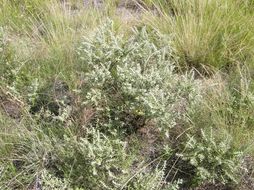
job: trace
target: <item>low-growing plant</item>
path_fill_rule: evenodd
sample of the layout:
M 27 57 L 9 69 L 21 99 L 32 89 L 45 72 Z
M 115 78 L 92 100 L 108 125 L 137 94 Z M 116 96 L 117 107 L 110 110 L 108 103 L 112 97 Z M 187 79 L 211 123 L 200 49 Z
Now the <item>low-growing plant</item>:
M 4 28 L 0 27 L 0 63 L 2 67 L 4 60 L 4 58 L 3 54 L 4 52 L 5 44 L 3 36 L 3 29 Z M 2 68 L 0 71 L 0 74 L 3 74 Z
M 5 85 L 9 85 L 13 88 L 22 86 L 20 84 L 24 85 L 30 78 L 24 72 L 25 61 L 17 61 L 15 52 L 16 53 L 11 44 L 11 40 L 10 40 L 8 35 L 9 29 L 8 27 L 0 27 L 0 75 L 1 83 L 5 83 Z
M 58 168 L 65 174 L 65 178 L 70 180 L 72 185 L 78 187 L 91 189 L 112 188 L 121 181 L 121 177 L 125 175 L 125 168 L 129 163 L 125 148 L 126 148 L 125 144 L 119 140 L 110 139 L 100 132 L 94 129 L 89 129 L 86 137 L 81 138 L 64 136 L 64 143 L 56 146 L 57 150 L 56 151 L 57 158 L 59 159 Z
M 4 38 L 4 32 L 2 27 L 0 27 L 0 50 L 1 56 L 4 50 L 5 43 Z
M 30 129 L 26 128 L 24 123 L 20 123 L 20 126 L 15 129 L 9 129 L 5 134 L 1 133 L 1 138 L 6 140 L 1 142 L 1 150 L 5 150 L 5 152 L 2 152 L 1 159 L 1 165 L 4 169 L 1 178 L 0 186 L 4 189 L 13 189 L 11 188 L 25 189 L 32 185 L 39 174 L 43 169 L 47 168 L 48 165 L 51 161 L 50 155 L 54 148 L 52 144 L 49 136 L 43 134 L 41 130 L 36 129 L 29 131 Z M 1 126 L 1 131 L 3 131 L 5 127 Z M 15 125 L 10 127 L 16 127 Z
M 217 73 L 214 78 L 206 80 L 205 78 L 203 86 L 203 99 L 200 103 L 195 105 L 193 109 L 189 112 L 189 116 L 191 120 L 191 126 L 195 129 L 199 129 L 204 127 L 219 128 L 225 130 L 227 130 L 234 140 L 233 141 L 234 146 L 240 149 L 248 151 L 252 156 L 254 152 L 252 146 L 253 141 L 252 138 L 254 132 L 252 127 L 254 123 L 253 117 L 254 103 L 252 88 L 252 82 L 249 71 L 244 68 L 240 68 L 236 71 L 235 71 L 228 75 L 224 75 L 223 80 L 220 73 Z
M 0 7 L 1 13 L 0 23 L 4 25 L 8 25 L 17 30 L 22 31 L 22 29 L 27 29 L 29 26 L 30 19 L 34 18 L 38 18 L 43 15 L 42 14 L 42 8 L 47 0 L 23 0 L 19 1 L 15 0 L 7 1 L 9 0 L 1 0 L 0 3 Z
M 58 178 L 51 174 L 46 170 L 43 170 L 41 173 L 40 177 L 37 178 L 35 183 L 34 188 L 40 188 L 42 187 L 44 189 L 59 190 L 70 189 L 69 184 L 65 179 Z
M 137 190 L 135 189 L 144 190 L 156 190 L 160 189 L 167 190 L 176 190 L 180 189 L 180 185 L 182 184 L 182 180 L 180 179 L 174 181 L 168 182 L 165 178 L 167 175 L 165 171 L 165 166 L 167 165 L 163 164 L 165 165 L 160 168 L 158 166 L 153 169 L 145 168 L 141 171 L 135 174 L 129 179 L 128 183 L 124 185 L 121 189 L 128 190 Z
M 104 188 L 115 188 L 116 184 L 120 184 L 123 178 L 130 167 L 132 157 L 127 154 L 125 143 L 117 139 L 113 139 L 109 138 L 100 132 L 94 129 L 87 129 L 86 134 L 82 137 L 78 137 L 71 133 L 71 130 L 60 127 L 56 130 L 45 129 L 45 126 L 34 126 L 28 128 L 21 124 L 18 129 L 13 129 L 7 133 L 1 133 L 1 151 L 0 164 L 1 168 L 0 185 L 1 188 L 14 188 L 25 189 L 32 186 L 40 185 L 42 188 L 66 186 L 69 188 L 99 189 Z
M 214 135 L 215 130 L 206 131 L 201 128 L 201 133 L 200 137 L 188 136 L 188 140 L 185 145 L 184 153 L 178 155 L 184 160 L 187 160 L 194 168 L 194 175 L 192 179 L 192 185 L 198 185 L 202 183 L 214 183 L 212 184 L 221 183 L 227 185 L 231 185 L 239 183 L 239 173 L 242 163 L 242 152 L 235 150 L 232 145 L 231 139 L 227 136 L 223 136 L 223 138 L 218 139 L 218 135 Z
M 0 76 L 1 81 L 9 80 L 5 78 L 8 78 L 10 74 L 11 65 L 8 61 L 8 46 L 5 32 L 6 32 L 4 28 L 0 26 L 0 72 L 1 78 Z

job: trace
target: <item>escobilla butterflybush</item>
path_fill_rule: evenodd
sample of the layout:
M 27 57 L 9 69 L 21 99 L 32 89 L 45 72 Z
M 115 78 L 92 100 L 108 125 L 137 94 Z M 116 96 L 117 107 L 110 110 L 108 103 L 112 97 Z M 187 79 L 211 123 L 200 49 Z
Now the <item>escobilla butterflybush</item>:
M 167 132 L 176 125 L 176 120 L 184 118 L 184 113 L 177 108 L 178 102 L 185 102 L 184 108 L 187 107 L 198 98 L 198 84 L 191 73 L 184 75 L 175 74 L 175 62 L 172 58 L 173 51 L 170 46 L 156 43 L 156 38 L 162 38 L 158 33 L 148 33 L 145 27 L 139 30 L 135 29 L 133 33 L 127 41 L 123 40 L 123 37 L 119 35 L 114 31 L 113 22 L 109 21 L 97 29 L 93 37 L 89 39 L 84 39 L 79 48 L 78 51 L 82 64 L 89 68 L 89 72 L 85 73 L 86 86 L 83 90 L 85 96 L 84 101 L 85 105 L 93 106 L 97 111 L 97 125 L 103 125 L 112 122 L 111 127 L 127 130 L 134 130 L 140 126 L 133 126 L 134 120 L 142 120 L 142 125 L 152 120 L 159 129 Z

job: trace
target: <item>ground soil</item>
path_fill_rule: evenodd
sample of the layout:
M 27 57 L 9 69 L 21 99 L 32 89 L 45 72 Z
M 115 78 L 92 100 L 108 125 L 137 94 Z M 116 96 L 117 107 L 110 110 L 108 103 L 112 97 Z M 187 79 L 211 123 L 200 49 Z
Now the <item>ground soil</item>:
M 22 110 L 24 105 L 23 104 L 22 102 L 13 96 L 5 90 L 1 88 L 0 89 L 0 111 L 4 113 L 10 117 L 14 119 L 19 120 L 21 118 L 23 110 Z

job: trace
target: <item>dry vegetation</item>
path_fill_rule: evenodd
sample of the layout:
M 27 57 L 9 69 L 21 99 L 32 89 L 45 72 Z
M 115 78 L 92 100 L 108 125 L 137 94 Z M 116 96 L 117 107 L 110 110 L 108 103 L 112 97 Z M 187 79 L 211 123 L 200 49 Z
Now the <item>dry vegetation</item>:
M 141 1 L 123 0 L 0 0 L 0 189 L 58 190 L 98 190 L 102 189 L 127 190 L 182 190 L 186 189 L 201 190 L 254 190 L 253 172 L 254 156 L 253 140 L 254 130 L 254 96 L 253 92 L 254 34 L 254 0 L 147 0 Z

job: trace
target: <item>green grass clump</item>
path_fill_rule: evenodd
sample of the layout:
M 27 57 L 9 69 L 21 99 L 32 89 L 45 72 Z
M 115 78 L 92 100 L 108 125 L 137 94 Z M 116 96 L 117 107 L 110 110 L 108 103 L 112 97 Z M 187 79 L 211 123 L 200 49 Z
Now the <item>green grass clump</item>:
M 51 1 L 45 0 L 30 0 L 32 1 L 26 0 L 20 0 L 22 1 L 14 0 L 9 0 L 11 1 L 5 0 L 1 0 L 0 3 L 0 11 L 1 9 L 0 18 L 0 23 L 4 25 L 8 24 L 10 27 L 16 30 L 21 31 L 25 29 L 29 28 L 30 21 L 33 19 L 38 19 L 43 16 L 44 12 L 45 13 L 43 8 L 45 4 Z
M 193 67 L 203 70 L 202 67 L 222 68 L 237 63 L 245 63 L 251 65 L 253 60 L 253 36 L 252 34 L 253 28 L 251 23 L 253 18 L 248 12 L 247 14 L 245 5 L 236 1 L 225 0 L 221 1 L 214 0 L 210 1 L 195 0 L 191 1 L 176 1 L 172 0 L 167 4 L 169 5 L 162 8 L 158 8 L 161 15 L 161 17 L 152 17 L 150 14 L 147 20 L 152 26 L 162 32 L 173 36 L 174 40 L 173 41 L 179 56 L 181 64 L 186 67 Z
M 217 74 L 217 79 L 209 80 L 206 82 L 204 88 L 206 92 L 203 100 L 190 115 L 193 125 L 197 128 L 211 127 L 228 131 L 230 135 L 234 138 L 233 142 L 234 146 L 246 151 L 250 154 L 253 154 L 253 150 L 252 145 L 253 142 L 252 137 L 253 133 L 252 126 L 254 125 L 253 116 L 253 94 L 251 85 L 252 81 L 249 77 L 249 73 L 245 68 L 239 70 L 230 74 L 225 76 L 225 79 L 221 79 L 220 74 Z M 205 87 L 211 85 L 211 87 Z
M 124 166 L 128 164 L 126 157 L 126 153 L 124 144 L 118 140 L 112 140 L 97 131 L 93 130 L 88 131 L 86 135 L 81 138 L 77 138 L 75 135 L 65 131 L 65 135 L 61 137 L 55 135 L 51 131 L 49 134 L 41 128 L 36 127 L 31 132 L 24 126 L 20 126 L 19 130 L 14 130 L 10 133 L 0 135 L 3 139 L 8 138 L 8 145 L 6 141 L 1 143 L 2 149 L 1 164 L 2 168 L 1 181 L 1 188 L 14 188 L 25 189 L 30 186 L 35 186 L 37 182 L 40 184 L 49 183 L 43 181 L 44 173 L 45 172 L 59 180 L 63 179 L 68 187 L 69 188 L 75 187 L 84 188 L 91 187 L 89 188 L 99 189 L 105 187 L 114 187 L 114 183 L 121 179 L 120 177 L 123 173 Z M 65 129 L 58 128 L 58 132 Z M 6 147 L 6 153 L 2 152 Z M 4 153 L 6 157 L 2 157 Z

